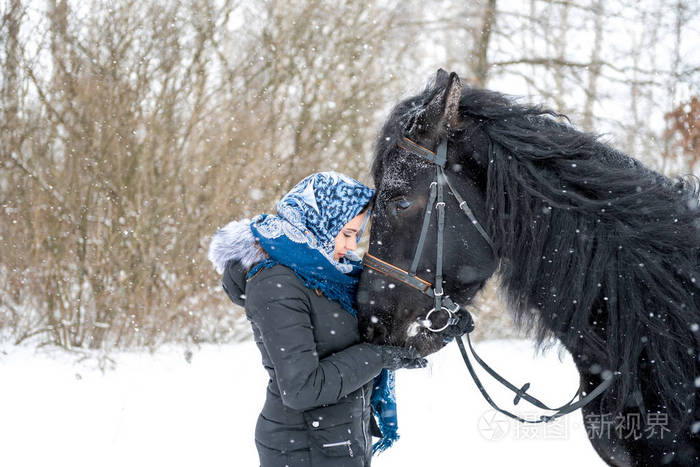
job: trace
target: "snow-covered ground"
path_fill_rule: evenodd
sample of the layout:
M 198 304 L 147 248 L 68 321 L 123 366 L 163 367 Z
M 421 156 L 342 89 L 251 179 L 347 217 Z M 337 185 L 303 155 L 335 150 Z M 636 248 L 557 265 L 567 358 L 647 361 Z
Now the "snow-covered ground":
M 258 466 L 253 436 L 256 419 L 263 402 L 267 380 L 257 348 L 250 342 L 220 346 L 208 345 L 194 350 L 189 364 L 181 347 L 166 348 L 153 355 L 143 352 L 120 352 L 112 355 L 117 364 L 116 369 L 100 372 L 93 361 L 76 364 L 74 356 L 0 344 L 0 463 L 7 467 L 56 465 L 61 466 Z M 550 425 L 520 425 L 494 413 L 482 398 L 468 375 L 454 342 L 430 358 L 430 366 L 421 370 L 400 370 L 396 377 L 400 439 L 395 446 L 373 458 L 373 466 L 466 465 L 572 466 L 604 465 L 588 442 L 579 411 Z M 487 341 L 476 346 L 482 357 L 516 384 L 532 381 L 532 393 L 551 406 L 566 402 L 577 388 L 577 374 L 568 354 L 561 363 L 555 350 L 543 357 L 534 355 L 530 342 L 518 340 Z M 511 408 L 512 394 L 504 392 L 489 380 L 488 389 L 503 408 Z M 522 415 L 535 416 L 538 412 L 523 402 L 515 409 Z

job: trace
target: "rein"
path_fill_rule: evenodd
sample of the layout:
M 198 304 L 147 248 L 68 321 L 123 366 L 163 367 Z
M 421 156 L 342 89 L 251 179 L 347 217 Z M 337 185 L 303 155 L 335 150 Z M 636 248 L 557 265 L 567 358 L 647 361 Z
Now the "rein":
M 434 306 L 426 315 L 424 327 L 432 332 L 440 332 L 460 320 L 455 314 L 460 309 L 460 305 L 451 300 L 444 292 L 442 284 L 443 278 L 445 203 L 443 198 L 445 185 L 456 199 L 462 212 L 467 216 L 476 230 L 487 242 L 495 256 L 495 246 L 486 231 L 476 218 L 464 199 L 450 182 L 444 170 L 447 162 L 447 138 L 442 141 L 435 152 L 419 145 L 404 136 L 397 146 L 434 164 L 436 168 L 435 180 L 430 184 L 430 193 L 424 214 L 420 236 L 412 262 L 408 271 L 391 264 L 368 253 L 364 255 L 363 262 L 365 266 L 383 275 L 398 281 L 433 299 Z M 592 401 L 611 385 L 614 375 L 603 381 L 592 391 L 574 403 L 575 397 L 585 394 L 581 385 L 568 403 L 556 408 L 551 408 L 526 392 L 530 386 L 529 382 L 518 388 L 500 375 L 482 360 L 475 351 L 468 334 L 473 328 L 473 318 L 467 309 L 465 317 L 471 322 L 466 336 L 471 353 L 478 364 L 491 376 L 515 394 L 513 405 L 517 405 L 522 398 L 541 409 L 556 412 L 550 415 L 542 415 L 536 420 L 525 419 L 499 407 L 488 394 L 476 373 L 460 335 L 455 339 L 468 371 L 485 400 L 496 410 L 523 423 L 535 423 L 548 422 L 574 411 Z M 433 204 L 437 212 L 436 268 L 434 284 L 417 276 L 416 272 L 422 255 L 433 209 Z M 443 327 L 433 328 L 430 319 L 431 314 L 445 312 L 448 318 Z

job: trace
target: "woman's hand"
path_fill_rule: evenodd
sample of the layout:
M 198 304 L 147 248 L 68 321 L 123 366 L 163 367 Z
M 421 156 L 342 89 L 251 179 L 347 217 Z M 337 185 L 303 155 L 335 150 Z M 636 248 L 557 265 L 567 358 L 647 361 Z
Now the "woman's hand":
M 421 356 L 417 349 L 410 347 L 409 348 L 397 346 L 381 345 L 377 345 L 371 344 L 374 348 L 381 356 L 384 368 L 391 371 L 403 368 L 407 368 L 411 369 L 416 368 L 424 368 L 427 364 L 427 360 Z

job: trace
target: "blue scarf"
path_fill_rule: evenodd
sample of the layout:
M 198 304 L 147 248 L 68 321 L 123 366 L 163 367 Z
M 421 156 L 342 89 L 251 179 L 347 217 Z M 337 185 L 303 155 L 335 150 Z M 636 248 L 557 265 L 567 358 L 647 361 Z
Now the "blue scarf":
M 374 194 L 374 190 L 351 178 L 335 172 L 321 172 L 306 177 L 287 193 L 277 204 L 277 215 L 260 214 L 251 221 L 251 229 L 254 236 L 269 258 L 254 265 L 248 273 L 249 278 L 261 269 L 282 264 L 292 269 L 308 288 L 320 290 L 326 297 L 339 303 L 348 312 L 356 318 L 355 299 L 357 286 L 362 267 L 360 259 L 350 251 L 338 261 L 334 260 L 335 238 L 344 226 L 367 206 Z M 383 435 L 381 439 L 373 445 L 373 453 L 382 451 L 391 446 L 398 438 L 393 372 L 383 369 L 374 380 L 370 402 Z

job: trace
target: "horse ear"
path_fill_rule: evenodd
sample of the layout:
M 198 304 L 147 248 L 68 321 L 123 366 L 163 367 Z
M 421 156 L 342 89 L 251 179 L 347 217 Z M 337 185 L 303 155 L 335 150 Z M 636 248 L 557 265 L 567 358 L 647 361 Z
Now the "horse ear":
M 439 69 L 436 76 L 435 86 L 444 89 L 433 98 L 416 120 L 415 124 L 420 130 L 430 133 L 433 129 L 442 134 L 444 127 L 455 128 L 458 123 L 458 117 L 459 103 L 461 95 L 462 84 L 457 74 L 453 72 L 448 75 L 445 70 Z M 414 126 L 409 133 L 410 135 L 417 128 Z
M 449 82 L 447 88 L 445 99 L 445 105 L 443 115 L 443 120 L 449 128 L 456 128 L 458 124 L 458 114 L 462 88 L 461 81 L 456 73 L 452 72 L 449 77 Z
M 438 87 L 446 87 L 446 86 L 451 75 L 446 71 L 444 69 L 440 68 L 437 72 L 435 80 L 435 86 Z

